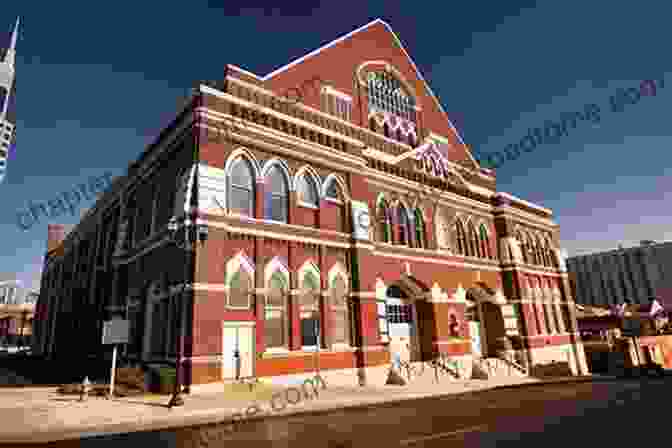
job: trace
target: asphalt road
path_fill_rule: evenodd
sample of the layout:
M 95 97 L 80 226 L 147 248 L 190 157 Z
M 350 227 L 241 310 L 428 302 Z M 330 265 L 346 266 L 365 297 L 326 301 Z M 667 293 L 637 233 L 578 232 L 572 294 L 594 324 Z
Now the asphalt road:
M 249 447 L 388 447 L 519 447 L 590 446 L 631 447 L 638 443 L 667 445 L 671 378 L 549 385 L 475 392 L 445 397 L 419 399 L 360 408 L 331 411 L 301 416 L 278 416 L 246 423 L 235 431 L 223 425 L 92 438 L 51 444 L 46 446 L 93 448 L 125 447 L 192 447 L 197 448 L 234 446 Z

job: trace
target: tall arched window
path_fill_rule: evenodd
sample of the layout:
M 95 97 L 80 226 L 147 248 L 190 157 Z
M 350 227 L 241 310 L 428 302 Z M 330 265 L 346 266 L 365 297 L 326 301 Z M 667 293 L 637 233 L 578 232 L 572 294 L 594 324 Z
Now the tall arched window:
M 519 246 L 521 250 L 522 258 L 524 263 L 529 263 L 529 248 L 526 236 L 521 232 L 517 232 L 516 237 L 519 243 Z
M 297 184 L 297 188 L 298 198 L 301 203 L 316 207 L 319 207 L 319 198 L 318 189 L 316 184 L 312 177 L 306 173 L 305 173 L 299 177 Z
M 408 245 L 410 242 L 410 232 L 409 219 L 406 208 L 403 204 L 399 203 L 397 207 L 397 220 L 398 226 L 399 244 Z
M 342 275 L 337 275 L 332 282 L 330 294 L 333 317 L 333 324 L 332 344 L 350 344 L 350 334 L 349 313 L 347 295 L 348 290 L 346 281 Z
M 254 216 L 254 186 L 255 178 L 252 167 L 248 160 L 243 157 L 240 157 L 233 162 L 230 170 L 228 198 L 229 198 L 229 210 L 231 212 L 252 217 Z
M 319 329 L 321 324 L 320 320 L 319 299 L 320 287 L 319 279 L 311 272 L 307 272 L 304 277 L 301 287 L 300 304 L 301 333 L 302 341 L 303 348 L 315 347 L 319 344 L 316 335 L 316 329 Z
M 455 237 L 457 244 L 457 253 L 461 255 L 467 255 L 467 240 L 465 231 L 464 226 L 459 218 L 457 218 L 454 225 L 455 227 Z
M 479 246 L 478 235 L 474 226 L 473 222 L 469 222 L 468 227 L 468 255 L 474 257 L 480 256 L 480 251 Z
M 332 178 L 328 183 L 325 190 L 325 197 L 333 201 L 342 201 L 340 189 L 336 180 Z
M 481 251 L 483 257 L 486 258 L 491 259 L 492 257 L 489 238 L 487 230 L 484 224 L 480 224 L 479 228 Z
M 245 269 L 239 269 L 233 276 L 229 284 L 228 301 L 227 306 L 234 308 L 250 308 L 252 289 L 252 277 Z
M 426 227 L 423 219 L 422 214 L 419 209 L 416 208 L 414 212 L 415 220 L 416 243 L 416 247 L 421 248 L 427 248 Z
M 266 297 L 264 330 L 265 346 L 270 349 L 277 348 L 288 348 L 288 337 L 287 300 L 288 286 L 286 278 L 280 271 L 276 271 L 271 276 L 269 281 L 268 290 Z
M 265 178 L 264 207 L 264 215 L 266 219 L 283 222 L 287 222 L 288 198 L 288 185 L 284 174 L 278 165 L 274 165 L 270 169 Z
M 391 219 L 389 207 L 387 203 L 384 199 L 381 199 L 378 204 L 377 217 L 377 240 L 381 242 L 391 243 Z

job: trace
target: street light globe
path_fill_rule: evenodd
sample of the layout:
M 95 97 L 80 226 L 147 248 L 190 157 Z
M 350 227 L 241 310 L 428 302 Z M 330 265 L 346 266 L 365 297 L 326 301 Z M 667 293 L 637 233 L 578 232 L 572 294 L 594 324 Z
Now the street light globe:
M 174 232 L 176 231 L 178 226 L 177 223 L 177 219 L 174 215 L 169 221 L 168 225 L 168 229 L 170 232 Z

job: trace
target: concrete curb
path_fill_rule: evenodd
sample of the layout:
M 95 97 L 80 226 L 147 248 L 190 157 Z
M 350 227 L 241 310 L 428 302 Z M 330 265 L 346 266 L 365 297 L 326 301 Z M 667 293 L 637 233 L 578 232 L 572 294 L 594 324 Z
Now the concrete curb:
M 34 432 L 29 434 L 11 434 L 7 440 L 7 433 L 0 436 L 0 443 L 44 443 L 100 436 L 109 436 L 134 432 L 145 432 L 178 429 L 187 430 L 197 426 L 226 425 L 234 424 L 233 417 L 237 410 L 227 408 L 212 407 L 191 412 L 176 419 L 171 416 L 163 416 L 147 421 L 126 421 L 102 424 L 59 431 Z M 308 408 L 288 408 L 282 411 L 262 414 L 243 420 L 239 424 L 269 419 L 325 414 L 336 411 L 344 411 L 382 406 L 393 406 L 397 403 L 404 401 L 428 399 L 434 398 L 443 399 L 471 393 L 480 394 L 495 390 L 518 389 L 526 387 L 593 382 L 605 382 L 622 381 L 626 379 L 610 376 L 582 376 L 551 380 L 499 385 L 474 389 L 466 388 L 462 391 L 435 394 L 422 392 L 390 397 L 373 398 L 363 402 L 347 405 L 336 400 L 324 402 Z

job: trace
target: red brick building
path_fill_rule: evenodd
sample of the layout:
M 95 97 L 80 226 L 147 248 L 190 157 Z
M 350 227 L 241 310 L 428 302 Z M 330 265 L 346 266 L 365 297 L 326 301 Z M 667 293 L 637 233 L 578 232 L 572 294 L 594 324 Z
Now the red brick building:
M 559 252 L 559 230 L 551 211 L 496 190 L 495 173 L 478 165 L 408 53 L 387 24 L 378 19 L 263 77 L 227 64 L 222 81 L 198 84 L 187 106 L 66 237 L 52 227 L 39 304 L 43 318 L 35 328 L 36 350 L 52 356 L 68 353 L 100 353 L 101 320 L 123 311 L 131 323 L 131 341 L 124 350 L 128 358 L 147 363 L 175 361 L 175 330 L 180 303 L 185 307 L 186 368 L 192 385 L 234 378 L 233 353 L 237 346 L 241 356 L 241 376 L 267 377 L 312 371 L 319 344 L 319 368 L 353 377 L 390 363 L 391 352 L 411 360 L 425 360 L 441 352 L 464 358 L 502 356 L 507 335 L 510 353 L 533 364 L 567 360 L 575 372 L 586 372 L 585 357 L 578 338 L 568 281 Z M 171 217 L 191 216 L 208 229 L 207 240 L 188 253 L 171 242 L 166 225 Z

